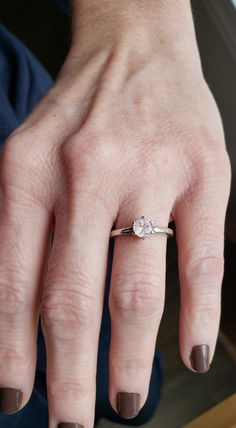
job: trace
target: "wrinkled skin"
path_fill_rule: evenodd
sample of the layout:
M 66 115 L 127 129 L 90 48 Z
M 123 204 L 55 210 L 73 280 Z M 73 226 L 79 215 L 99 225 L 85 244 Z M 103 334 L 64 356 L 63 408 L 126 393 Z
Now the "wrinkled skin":
M 230 169 L 220 117 L 212 96 L 203 78 L 189 11 L 186 12 L 186 38 L 182 27 L 181 37 L 174 39 L 162 29 L 157 37 L 140 17 L 138 34 L 132 30 L 132 21 L 128 18 L 120 31 L 118 23 L 109 23 L 113 32 L 101 39 L 99 31 L 109 14 L 94 18 L 91 6 L 83 12 L 74 11 L 85 24 L 75 31 L 71 49 L 55 85 L 23 124 L 7 141 L 1 156 L 1 188 L 0 237 L 4 244 L 0 249 L 0 332 L 1 384 L 21 388 L 24 393 L 22 407 L 29 401 L 35 372 L 37 322 L 41 312 L 47 351 L 47 380 L 50 420 L 50 428 L 55 428 L 59 420 L 76 421 L 86 427 L 93 427 L 98 334 L 100 326 L 110 229 L 130 226 L 135 218 L 143 215 L 166 227 L 171 220 L 175 220 L 179 257 L 179 270 L 181 290 L 180 334 L 180 351 L 184 363 L 191 370 L 190 352 L 194 345 L 209 344 L 212 362 L 219 327 L 221 290 L 224 262 L 223 254 L 225 213 L 230 190 Z M 116 411 L 116 394 L 120 391 L 133 391 L 141 394 L 141 406 L 146 402 L 156 338 L 163 311 L 165 288 L 166 235 L 154 235 L 143 240 L 131 237 L 116 237 L 109 303 L 112 323 L 112 336 L 110 354 L 110 402 Z M 49 237 L 54 229 L 56 234 L 49 257 Z M 95 21 L 93 35 L 89 30 Z M 159 13 L 160 23 L 165 11 Z M 48 271 L 44 267 L 48 259 Z

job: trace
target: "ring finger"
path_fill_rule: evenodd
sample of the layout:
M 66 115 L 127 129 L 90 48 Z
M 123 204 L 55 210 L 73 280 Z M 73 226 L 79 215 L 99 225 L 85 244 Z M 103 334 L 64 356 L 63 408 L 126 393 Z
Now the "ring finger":
M 114 253 L 109 303 L 112 329 L 110 355 L 110 400 L 113 407 L 123 418 L 129 419 L 135 417 L 144 404 L 147 398 L 157 333 L 163 312 L 165 291 L 165 268 L 166 244 L 167 238 L 165 234 L 158 234 L 141 239 L 131 236 L 121 236 L 116 238 Z M 155 206 L 148 204 L 136 207 L 126 215 L 124 210 L 117 221 L 116 228 L 127 227 L 144 212 L 146 218 L 153 218 L 153 213 L 157 213 L 158 226 L 164 226 L 168 224 L 170 213 L 170 203 L 164 206 Z

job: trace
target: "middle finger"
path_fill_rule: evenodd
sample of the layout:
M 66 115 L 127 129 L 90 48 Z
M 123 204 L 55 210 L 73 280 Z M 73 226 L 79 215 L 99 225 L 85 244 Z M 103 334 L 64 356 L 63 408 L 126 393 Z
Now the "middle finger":
M 97 350 L 103 302 L 103 290 L 105 278 L 109 235 L 112 221 L 107 212 L 93 198 L 94 208 L 86 211 L 84 198 L 80 198 L 78 202 L 79 212 L 71 216 L 63 211 L 57 213 L 55 237 L 49 262 L 48 271 L 42 305 L 42 324 L 46 342 L 47 356 L 47 385 L 49 408 L 49 427 L 53 428 L 66 426 L 81 427 L 92 427 L 94 420 Z

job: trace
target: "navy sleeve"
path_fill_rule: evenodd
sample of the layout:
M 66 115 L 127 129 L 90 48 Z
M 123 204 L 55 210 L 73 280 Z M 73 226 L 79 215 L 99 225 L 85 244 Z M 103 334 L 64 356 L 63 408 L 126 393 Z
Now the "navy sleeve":
M 66 13 L 69 13 L 70 9 L 69 0 L 54 0 L 54 1 L 61 10 Z

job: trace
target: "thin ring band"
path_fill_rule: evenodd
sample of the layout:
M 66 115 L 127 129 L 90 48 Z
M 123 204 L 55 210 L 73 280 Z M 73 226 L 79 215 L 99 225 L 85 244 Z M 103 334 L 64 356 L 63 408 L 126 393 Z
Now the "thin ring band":
M 140 238 L 144 238 L 148 235 L 158 233 L 166 234 L 168 238 L 169 238 L 174 236 L 174 232 L 171 228 L 159 226 L 154 226 L 153 222 L 152 220 L 148 220 L 143 216 L 134 221 L 132 226 L 130 227 L 115 229 L 112 230 L 110 236 L 112 238 L 118 236 L 130 235 L 134 235 Z

